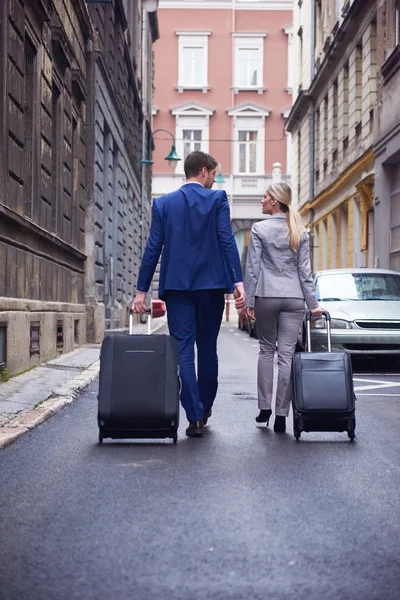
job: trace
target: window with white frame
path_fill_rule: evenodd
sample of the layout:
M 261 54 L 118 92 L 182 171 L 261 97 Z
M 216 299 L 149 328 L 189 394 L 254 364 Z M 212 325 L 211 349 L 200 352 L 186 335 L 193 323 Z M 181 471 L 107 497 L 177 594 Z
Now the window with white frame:
M 177 88 L 180 93 L 184 89 L 199 89 L 208 90 L 208 37 L 210 34 L 206 32 L 193 32 L 189 33 L 177 32 L 179 39 L 179 65 L 178 84 Z
M 236 93 L 241 90 L 255 89 L 262 93 L 263 89 L 263 68 L 264 40 L 265 34 L 235 35 L 235 74 L 234 89 Z
M 176 174 L 183 174 L 184 170 L 184 160 L 191 151 L 196 150 L 200 150 L 204 152 L 209 152 L 209 118 L 214 114 L 214 109 L 204 105 L 193 102 L 175 107 L 171 111 L 176 120 L 175 134 L 176 140 L 176 152 L 183 159 L 177 163 Z
M 199 151 L 202 149 L 201 141 L 202 143 L 202 133 L 203 133 L 202 129 L 182 129 L 183 137 L 183 160 L 185 160 L 189 153 L 196 150 Z
M 233 154 L 234 174 L 241 175 L 249 175 L 260 176 L 265 174 L 265 120 L 270 113 L 269 109 L 252 103 L 241 104 L 228 110 L 228 115 L 234 118 L 233 130 L 234 134 Z
M 239 151 L 239 173 L 244 174 L 257 173 L 257 131 L 238 131 Z

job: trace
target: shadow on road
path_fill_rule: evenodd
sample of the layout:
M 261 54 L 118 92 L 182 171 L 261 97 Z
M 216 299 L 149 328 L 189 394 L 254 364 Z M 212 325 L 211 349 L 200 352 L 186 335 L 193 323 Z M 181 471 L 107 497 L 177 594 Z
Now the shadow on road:
M 368 373 L 391 374 L 400 373 L 400 356 L 391 357 L 385 356 L 381 356 L 379 357 L 366 357 L 360 358 L 356 357 L 352 357 L 352 361 L 353 373 L 363 374 Z

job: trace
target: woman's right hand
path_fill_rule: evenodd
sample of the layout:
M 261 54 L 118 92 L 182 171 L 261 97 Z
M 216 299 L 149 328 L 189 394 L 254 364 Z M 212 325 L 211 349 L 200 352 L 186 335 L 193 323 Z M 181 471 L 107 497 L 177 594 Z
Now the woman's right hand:
M 248 316 L 253 320 L 255 320 L 255 311 L 253 307 L 248 307 L 246 310 Z
M 324 310 L 322 307 L 318 306 L 310 310 L 311 313 L 313 317 L 321 317 L 323 314 Z

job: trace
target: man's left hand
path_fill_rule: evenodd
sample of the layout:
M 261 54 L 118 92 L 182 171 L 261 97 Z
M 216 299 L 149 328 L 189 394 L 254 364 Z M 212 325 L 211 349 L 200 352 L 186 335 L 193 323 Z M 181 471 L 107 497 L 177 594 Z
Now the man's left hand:
M 144 292 L 138 291 L 135 296 L 134 301 L 132 305 L 132 309 L 134 313 L 139 314 L 146 314 L 147 310 L 145 304 L 146 297 L 146 293 Z

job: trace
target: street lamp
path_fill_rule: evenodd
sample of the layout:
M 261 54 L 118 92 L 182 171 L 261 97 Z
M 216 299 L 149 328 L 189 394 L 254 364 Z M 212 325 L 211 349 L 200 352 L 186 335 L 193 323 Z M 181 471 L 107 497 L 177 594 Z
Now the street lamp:
M 157 11 L 159 0 L 142 0 L 142 5 L 145 12 L 149 13 Z
M 153 132 L 153 136 L 157 133 L 162 131 L 170 135 L 172 139 L 173 143 L 170 152 L 166 158 L 164 159 L 168 161 L 170 167 L 174 169 L 176 168 L 178 161 L 181 161 L 180 157 L 176 154 L 175 138 L 172 133 L 172 132 L 167 129 L 161 128 L 159 128 Z
M 216 185 L 217 185 L 218 189 L 222 189 L 222 188 L 225 183 L 225 181 L 222 174 L 222 167 L 223 166 L 219 165 L 219 172 L 217 177 L 215 181 Z

